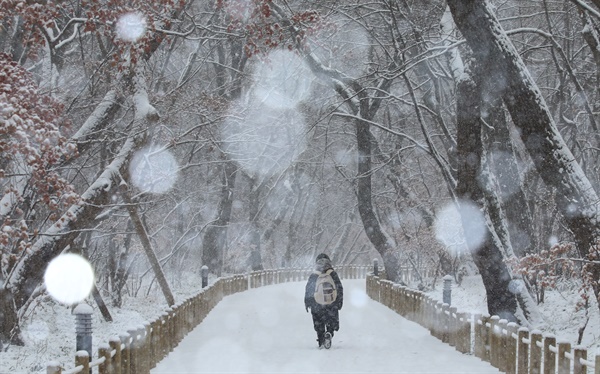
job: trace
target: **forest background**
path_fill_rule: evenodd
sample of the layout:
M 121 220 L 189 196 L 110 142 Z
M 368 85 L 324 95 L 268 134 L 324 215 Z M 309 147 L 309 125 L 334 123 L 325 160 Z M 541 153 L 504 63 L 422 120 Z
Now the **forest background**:
M 484 285 L 488 312 L 535 327 L 546 291 L 566 288 L 580 295 L 573 308 L 598 308 L 600 269 L 599 151 L 600 5 L 597 0 L 531 1 L 318 1 L 237 0 L 197 1 L 38 1 L 0 0 L 0 139 L 1 215 L 0 341 L 23 345 L 20 323 L 45 297 L 44 273 L 49 263 L 62 253 L 77 253 L 88 259 L 96 272 L 92 297 L 105 313 L 122 306 L 124 295 L 144 297 L 152 286 L 162 291 L 166 306 L 175 303 L 172 288 L 188 271 L 197 274 L 205 264 L 215 276 L 268 268 L 310 266 L 317 253 L 327 252 L 336 264 L 365 264 L 379 258 L 389 278 L 400 283 L 407 268 L 418 276 L 415 286 L 427 290 L 443 275 L 452 274 L 458 283 L 466 275 L 479 275 Z M 424 269 L 433 270 L 434 278 L 425 277 Z

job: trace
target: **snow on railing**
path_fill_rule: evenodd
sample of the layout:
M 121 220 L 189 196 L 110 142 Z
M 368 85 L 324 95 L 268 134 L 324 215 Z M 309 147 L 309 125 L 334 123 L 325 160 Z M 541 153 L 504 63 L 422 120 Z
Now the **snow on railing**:
M 305 281 L 313 271 L 312 269 L 281 269 L 275 270 L 254 271 L 248 274 L 230 276 L 217 279 L 214 283 L 201 290 L 199 293 L 168 309 L 152 321 L 128 330 L 124 334 L 110 339 L 109 343 L 99 345 L 97 358 L 91 361 L 87 351 L 80 351 L 75 354 L 75 367 L 66 370 L 60 363 L 53 361 L 47 364 L 47 374 L 109 373 L 114 374 L 148 374 L 152 368 L 172 351 L 187 334 L 205 319 L 207 315 L 224 297 L 253 288 L 287 282 Z M 342 279 L 364 279 L 373 267 L 349 265 L 335 268 Z
M 557 342 L 554 336 L 525 328 L 496 316 L 465 313 L 459 313 L 455 307 L 433 299 L 420 291 L 408 288 L 369 274 L 367 278 L 367 293 L 370 298 L 383 304 L 404 317 L 429 329 L 431 335 L 452 346 L 461 353 L 472 354 L 504 372 L 511 374 L 533 373 L 556 374 L 600 374 L 600 355 L 596 354 L 594 359 L 588 360 L 588 353 L 585 348 L 578 346 L 572 348 L 569 342 Z

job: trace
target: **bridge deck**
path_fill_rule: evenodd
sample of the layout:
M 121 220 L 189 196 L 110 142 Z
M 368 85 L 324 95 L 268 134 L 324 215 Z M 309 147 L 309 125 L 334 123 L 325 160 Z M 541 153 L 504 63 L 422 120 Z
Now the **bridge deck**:
M 340 331 L 335 335 L 331 350 L 318 350 L 310 314 L 305 312 L 303 303 L 304 283 L 290 283 L 270 286 L 254 289 L 227 297 L 212 310 L 203 323 L 185 337 L 178 347 L 152 370 L 152 374 L 167 373 L 397 373 L 500 373 L 497 369 L 475 357 L 461 354 L 449 346 L 432 337 L 426 329 L 399 316 L 390 310 L 365 296 L 365 280 L 344 280 L 344 306 L 340 313 Z

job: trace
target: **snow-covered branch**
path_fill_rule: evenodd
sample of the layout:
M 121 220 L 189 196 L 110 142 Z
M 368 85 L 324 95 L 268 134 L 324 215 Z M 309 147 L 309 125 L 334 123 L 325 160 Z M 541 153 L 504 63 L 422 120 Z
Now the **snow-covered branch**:
M 150 104 L 145 78 L 143 75 L 143 71 L 142 64 L 138 63 L 135 68 L 135 73 L 133 77 L 133 98 L 135 114 L 135 121 L 142 121 L 147 120 L 150 122 L 156 122 L 161 117 L 155 107 Z
M 45 27 L 44 29 L 48 39 L 49 44 L 55 48 L 58 49 L 72 41 L 73 41 L 78 34 L 80 25 L 88 21 L 86 18 L 71 18 L 62 29 L 58 33 L 56 36 L 54 33 L 54 29 L 50 27 Z M 72 34 L 67 37 L 62 39 L 66 32 L 74 24 L 74 28 Z
M 565 65 L 567 71 L 583 104 L 584 108 L 588 115 L 590 123 L 598 138 L 600 138 L 594 112 L 586 93 L 575 72 L 567 56 L 562 47 L 555 39 L 553 35 L 537 28 L 519 28 L 517 29 L 507 30 L 506 33 L 508 35 L 520 33 L 534 33 L 542 36 L 551 41 L 553 46 L 558 52 Z
M 593 8 L 588 4 L 582 0 L 571 0 L 571 2 L 584 9 L 597 18 L 600 19 L 600 13 Z
M 105 94 L 103 98 L 76 133 L 72 136 L 72 140 L 78 143 L 86 141 L 88 137 L 93 136 L 96 131 L 98 131 L 113 109 L 121 100 L 117 95 L 117 91 L 113 88 Z
M 350 114 L 346 113 L 336 112 L 332 114 L 339 117 L 351 118 L 362 121 L 378 128 L 384 131 L 394 135 L 408 140 L 412 143 L 418 148 L 426 152 L 426 153 L 430 153 L 430 150 L 428 146 L 420 143 L 420 142 L 409 135 L 405 133 L 397 132 L 374 121 L 367 120 L 355 115 Z
M 4 287 L 10 289 L 13 293 L 15 302 L 18 309 L 25 304 L 30 296 L 27 290 L 35 288 L 42 280 L 44 268 L 47 260 L 55 257 L 79 234 L 79 230 L 88 226 L 102 209 L 104 204 L 109 201 L 113 192 L 118 186 L 121 180 L 121 173 L 126 171 L 130 157 L 136 148 L 136 139 L 132 137 L 127 140 L 121 148 L 120 152 L 102 173 L 87 189 L 81 196 L 81 201 L 73 205 L 50 227 L 44 232 L 14 267 L 6 280 Z
M 454 41 L 452 35 L 456 32 L 456 27 L 449 7 L 447 7 L 440 22 L 440 26 L 442 42 L 446 47 L 454 45 Z M 457 83 L 464 78 L 465 68 L 464 63 L 457 47 L 453 47 L 449 49 L 450 59 L 450 65 L 454 79 Z

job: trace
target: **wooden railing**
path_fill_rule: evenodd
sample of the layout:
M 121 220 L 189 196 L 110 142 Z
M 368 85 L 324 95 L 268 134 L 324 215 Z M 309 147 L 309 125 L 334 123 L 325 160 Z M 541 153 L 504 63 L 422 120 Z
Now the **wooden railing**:
M 600 354 L 593 358 L 584 347 L 573 347 L 567 342 L 557 342 L 553 335 L 543 334 L 539 331 L 532 331 L 515 323 L 509 323 L 497 316 L 464 313 L 449 305 L 433 299 L 422 292 L 404 287 L 371 275 L 367 275 L 367 294 L 373 299 L 380 302 L 404 317 L 429 329 L 432 335 L 463 353 L 472 354 L 504 372 L 512 374 L 570 374 L 600 374 Z
M 281 283 L 306 280 L 313 270 L 307 269 L 284 269 L 259 271 L 248 274 L 220 278 L 197 294 L 170 308 L 152 321 L 128 330 L 119 336 L 110 339 L 108 343 L 99 345 L 97 358 L 91 361 L 87 351 L 80 351 L 75 353 L 75 366 L 70 369 L 64 369 L 60 363 L 56 362 L 47 363 L 47 374 L 105 373 L 116 374 L 142 374 L 149 373 L 152 368 L 172 351 L 187 334 L 205 319 L 207 315 L 224 297 L 253 288 Z M 368 266 L 343 266 L 335 268 L 342 279 L 358 279 L 365 278 L 372 267 Z

